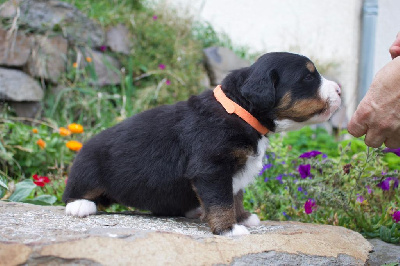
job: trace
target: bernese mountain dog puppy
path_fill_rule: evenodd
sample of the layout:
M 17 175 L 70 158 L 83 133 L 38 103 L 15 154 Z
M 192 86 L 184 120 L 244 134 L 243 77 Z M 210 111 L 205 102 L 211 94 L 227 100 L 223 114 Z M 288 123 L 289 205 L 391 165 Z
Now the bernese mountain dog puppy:
M 155 215 L 168 216 L 185 216 L 189 218 L 196 218 L 200 217 L 208 223 L 213 233 L 230 236 L 250 234 L 246 227 L 259 225 L 260 220 L 256 215 L 250 213 L 243 208 L 243 189 L 254 180 L 262 167 L 262 161 L 268 145 L 267 135 L 272 133 L 298 129 L 305 125 L 319 123 L 328 120 L 341 104 L 341 90 L 337 84 L 322 77 L 310 59 L 300 55 L 282 52 L 264 54 L 252 66 L 232 71 L 214 91 L 208 90 L 199 95 L 173 105 L 161 106 L 135 115 L 95 136 L 86 143 L 77 155 L 73 163 L 63 197 L 66 207 L 66 214 L 81 217 L 96 214 L 97 205 L 107 206 L 113 203 L 117 203 L 150 211 Z

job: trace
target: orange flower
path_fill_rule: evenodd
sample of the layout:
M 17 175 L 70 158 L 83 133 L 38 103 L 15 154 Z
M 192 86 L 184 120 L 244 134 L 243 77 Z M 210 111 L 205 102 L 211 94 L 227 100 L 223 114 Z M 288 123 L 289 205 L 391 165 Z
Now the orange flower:
M 37 128 L 33 128 L 32 131 L 33 133 L 37 134 L 38 133 L 38 129 Z
M 68 125 L 68 129 L 73 133 L 83 133 L 84 131 L 83 126 L 79 124 L 73 123 Z
M 68 129 L 63 127 L 60 127 L 59 130 L 59 134 L 62 136 L 67 136 L 71 135 L 72 132 Z
M 74 151 L 78 151 L 82 148 L 83 144 L 77 141 L 73 140 L 72 141 L 68 141 L 66 144 L 66 145 L 70 150 Z
M 90 57 L 86 57 L 86 61 L 89 63 L 93 62 L 92 61 L 92 58 Z
M 72 68 L 77 68 L 78 66 L 77 62 L 74 62 L 72 66 L 74 67 Z
M 35 143 L 42 149 L 44 149 L 46 146 L 46 142 L 44 140 L 40 139 Z

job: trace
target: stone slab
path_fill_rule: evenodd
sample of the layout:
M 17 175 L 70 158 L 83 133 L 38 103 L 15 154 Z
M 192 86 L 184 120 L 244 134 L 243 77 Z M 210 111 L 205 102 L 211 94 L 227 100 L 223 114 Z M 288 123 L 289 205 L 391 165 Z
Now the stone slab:
M 27 263 L 31 265 L 71 264 L 80 265 L 92 264 L 109 265 L 209 265 L 217 264 L 252 265 L 269 264 L 266 262 L 281 262 L 286 265 L 295 260 L 301 265 L 311 264 L 318 265 L 365 265 L 373 246 L 359 234 L 343 227 L 307 224 L 295 222 L 264 222 L 259 226 L 250 229 L 251 235 L 232 238 L 212 235 L 207 225 L 200 221 L 181 218 L 155 217 L 149 215 L 132 212 L 118 213 L 104 213 L 84 218 L 77 218 L 64 215 L 64 207 L 52 207 L 0 201 L 0 248 L 7 244 L 8 252 L 0 254 L 8 266 L 13 264 L 7 255 L 24 246 L 27 254 L 21 253 L 19 263 Z
M 0 100 L 9 100 L 18 102 L 25 101 L 40 101 L 44 98 L 44 93 L 38 82 L 23 72 L 19 70 L 14 69 L 0 68 Z
M 53 83 L 57 83 L 60 76 L 65 72 L 66 68 L 67 59 L 68 41 L 61 36 L 46 36 L 38 35 L 34 37 L 35 43 L 32 49 L 32 53 L 27 63 L 26 67 L 26 71 L 32 76 L 52 81 Z
M 26 35 L 21 32 L 14 32 L 10 34 L 4 29 L 0 28 L 0 65 L 10 66 L 15 67 L 20 67 L 26 64 L 31 53 L 31 49 L 33 41 L 31 37 Z
M 205 49 L 204 48 L 203 53 L 205 57 L 205 64 L 210 80 L 212 86 L 220 85 L 223 79 L 233 70 L 242 68 L 252 65 L 246 60 L 239 58 L 234 52 L 227 48 L 223 47 L 209 47 Z

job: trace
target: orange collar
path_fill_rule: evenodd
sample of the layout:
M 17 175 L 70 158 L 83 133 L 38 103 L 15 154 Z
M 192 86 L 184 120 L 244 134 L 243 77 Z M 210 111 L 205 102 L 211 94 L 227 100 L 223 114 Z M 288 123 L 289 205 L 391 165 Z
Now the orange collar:
M 245 121 L 255 129 L 261 134 L 264 135 L 266 134 L 270 131 L 265 127 L 253 116 L 246 110 L 236 103 L 227 97 L 223 91 L 222 90 L 221 85 L 218 85 L 214 90 L 214 95 L 217 101 L 221 103 L 221 104 L 229 114 L 235 113 L 237 115 Z

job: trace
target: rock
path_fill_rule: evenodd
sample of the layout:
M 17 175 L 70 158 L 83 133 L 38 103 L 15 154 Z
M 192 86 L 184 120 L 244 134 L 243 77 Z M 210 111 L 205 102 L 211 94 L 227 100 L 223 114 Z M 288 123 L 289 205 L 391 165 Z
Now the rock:
M 54 0 L 19 0 L 20 15 L 18 22 L 36 31 L 42 32 L 50 30 L 61 31 L 65 34 L 68 40 L 78 44 L 88 45 L 92 47 L 99 47 L 104 44 L 105 34 L 100 24 L 97 23 L 87 17 L 74 6 L 65 2 Z M 1 16 L 8 17 L 15 15 L 14 0 L 10 0 L 5 3 L 6 9 L 0 13 Z
M 202 71 L 200 80 L 200 84 L 198 84 L 202 87 L 200 88 L 209 89 L 215 89 L 213 88 L 212 88 L 210 83 L 210 79 L 206 72 L 204 71 Z
M 205 62 L 206 68 L 210 77 L 211 85 L 215 86 L 220 84 L 225 77 L 230 71 L 241 68 L 250 66 L 250 62 L 247 61 L 240 58 L 232 51 L 227 48 L 223 47 L 210 47 L 203 50 L 205 57 Z
M 153 217 L 148 215 L 131 212 L 119 213 L 104 213 L 84 218 L 77 218 L 64 215 L 65 207 L 37 206 L 28 204 L 0 201 L 0 251 L 0 261 L 11 264 L 50 265 L 67 263 L 72 264 L 118 265 L 163 265 L 167 264 L 180 265 L 203 265 L 222 264 L 245 265 L 286 265 L 294 263 L 298 265 L 365 265 L 372 247 L 360 234 L 338 226 L 317 225 L 294 222 L 264 222 L 259 226 L 250 229 L 251 235 L 232 238 L 212 235 L 206 225 L 200 221 L 180 218 Z M 11 254 L 19 254 L 17 258 Z M 3 251 L 4 246 L 7 250 Z
M 124 25 L 120 24 L 118 24 L 118 25 L 109 29 L 108 30 L 106 34 L 106 46 L 108 46 L 111 50 L 111 51 L 124 54 L 130 54 L 130 51 L 133 46 L 132 42 L 131 41 L 132 37 L 129 35 L 131 35 L 129 31 Z
M 41 78 L 52 81 L 53 83 L 57 83 L 58 80 L 62 73 L 64 73 L 66 69 L 66 62 L 68 45 L 68 41 L 61 36 L 56 36 L 52 37 L 37 35 L 35 38 L 35 44 L 32 50 L 32 54 L 27 63 L 26 68 L 26 72 L 32 76 Z
M 39 86 L 38 82 L 23 72 L 18 70 L 2 68 L 0 68 L 0 99 L 14 101 L 18 102 L 25 101 L 41 101 L 44 95 L 43 89 Z
M 8 244 L 0 243 L 0 259 L 1 265 L 18 265 L 22 264 L 27 261 L 32 251 L 33 250 L 29 247 L 25 245 L 21 244 Z
M 16 15 L 17 11 L 17 7 L 20 3 L 21 0 L 15 0 L 13 1 L 8 1 L 2 4 L 1 8 L 0 9 L 0 17 L 3 18 L 12 18 Z
M 400 245 L 396 245 L 387 243 L 379 239 L 369 239 L 371 240 L 367 240 L 374 246 L 374 251 L 371 253 L 369 261 L 369 265 L 374 266 L 375 266 L 393 263 L 393 265 L 400 264 Z
M 19 118 L 20 117 L 35 118 L 42 108 L 42 106 L 41 102 L 9 102 L 9 104 L 13 109 Z
M 120 62 L 116 59 L 108 55 L 101 52 L 95 51 L 89 51 L 85 54 L 91 58 L 91 63 L 86 62 L 82 65 L 89 65 L 93 66 L 96 74 L 96 80 L 92 81 L 94 85 L 103 86 L 120 84 L 121 80 L 120 72 L 121 66 Z
M 10 36 L 7 36 L 7 31 L 1 28 L 0 29 L 0 65 L 20 67 L 24 65 L 27 61 L 31 52 L 32 38 L 27 36 L 20 32 L 11 34 Z

